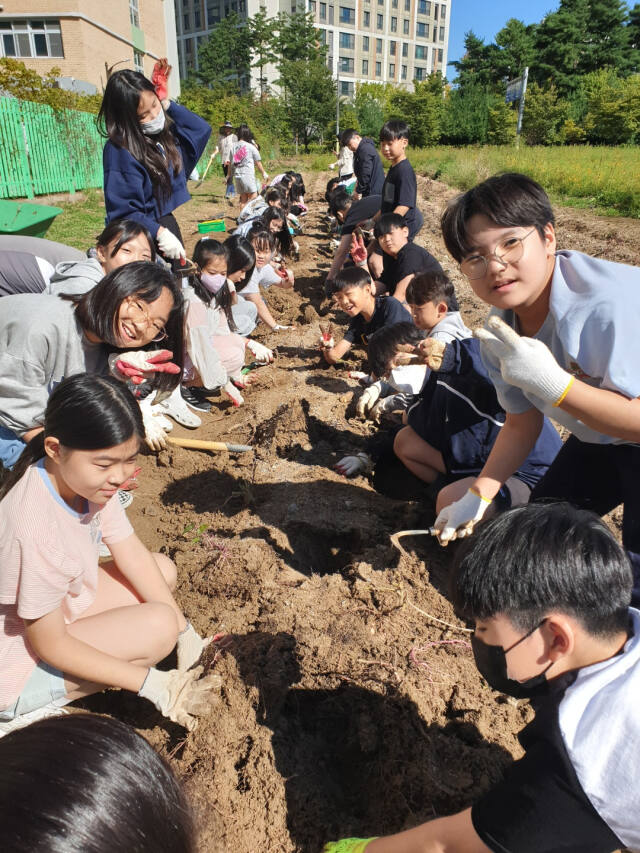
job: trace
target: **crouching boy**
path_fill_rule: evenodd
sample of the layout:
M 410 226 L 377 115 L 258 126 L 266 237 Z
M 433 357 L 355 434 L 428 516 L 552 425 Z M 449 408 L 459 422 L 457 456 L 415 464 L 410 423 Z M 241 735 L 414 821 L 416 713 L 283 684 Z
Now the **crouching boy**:
M 559 502 L 554 505 L 530 505 L 511 510 L 480 526 L 453 568 L 452 597 L 456 612 L 475 626 L 471 641 L 477 669 L 493 689 L 519 698 L 530 697 L 537 716 L 519 735 L 526 754 L 508 768 L 502 781 L 461 812 L 388 837 L 373 839 L 347 839 L 326 845 L 324 853 L 478 853 L 516 851 L 520 853 L 609 853 L 623 847 L 640 850 L 640 786 L 636 783 L 640 729 L 637 700 L 640 690 L 640 612 L 629 607 L 632 577 L 628 559 L 605 524 L 591 513 Z

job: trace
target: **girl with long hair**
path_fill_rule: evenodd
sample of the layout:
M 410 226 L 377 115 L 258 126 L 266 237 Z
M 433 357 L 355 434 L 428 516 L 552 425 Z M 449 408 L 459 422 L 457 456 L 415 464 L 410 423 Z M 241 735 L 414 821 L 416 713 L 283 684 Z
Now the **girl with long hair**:
M 105 203 L 108 222 L 121 218 L 131 218 L 142 223 L 149 230 L 162 254 L 167 259 L 176 262 L 186 257 L 182 236 L 173 211 L 188 200 L 187 179 L 204 151 L 212 129 L 203 119 L 167 98 L 166 79 L 170 71 L 165 59 L 163 68 L 157 68 L 153 75 L 161 78 L 156 86 L 141 73 L 127 69 L 113 73 L 107 82 L 98 118 L 100 129 L 107 139 L 103 154 Z
M 269 178 L 263 167 L 260 153 L 249 127 L 243 124 L 238 127 L 236 134 L 238 140 L 232 148 L 232 174 L 241 205 L 245 205 L 258 195 L 258 187 L 255 176 L 256 167 L 261 174 L 264 183 Z
M 193 669 L 208 641 L 201 638 L 185 617 L 171 593 L 176 584 L 176 567 L 167 556 L 150 553 L 134 532 L 115 494 L 133 475 L 144 428 L 139 407 L 125 385 L 112 378 L 79 373 L 62 381 L 48 398 L 41 431 L 30 443 L 0 489 L 0 667 L 0 735 L 27 724 L 35 718 L 57 713 L 59 706 L 112 686 L 128 690 L 152 701 L 164 716 L 192 730 L 205 707 L 204 701 L 215 685 L 211 676 L 198 681 L 202 668 Z M 161 671 L 154 666 L 177 646 L 177 670 Z M 109 563 L 98 565 L 101 539 L 113 557 Z
M 43 428 L 44 411 L 51 392 L 65 377 L 84 372 L 101 374 L 109 371 L 107 359 L 110 352 L 160 349 L 173 355 L 177 366 L 169 368 L 165 362 L 146 366 L 146 383 L 155 390 L 171 391 L 177 386 L 181 369 L 183 342 L 183 302 L 179 282 L 169 271 L 149 262 L 137 261 L 117 268 L 107 275 L 93 288 L 83 295 L 64 296 L 23 294 L 4 297 L 0 314 L 0 461 L 7 469 L 13 465 L 24 448 Z M 162 442 L 164 434 L 149 413 L 147 420 L 148 440 Z

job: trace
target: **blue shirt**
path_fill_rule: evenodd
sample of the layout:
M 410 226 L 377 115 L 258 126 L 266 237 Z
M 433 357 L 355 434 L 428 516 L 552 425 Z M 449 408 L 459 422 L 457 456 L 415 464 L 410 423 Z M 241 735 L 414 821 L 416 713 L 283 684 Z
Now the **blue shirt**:
M 541 328 L 533 337 L 547 345 L 560 366 L 582 381 L 592 386 L 617 392 L 631 399 L 640 396 L 640 336 L 638 326 L 640 314 L 640 268 L 602 260 L 574 251 L 557 251 L 550 292 L 549 312 Z M 522 413 L 534 407 L 564 426 L 581 441 L 598 444 L 627 443 L 614 437 L 597 432 L 560 408 L 505 382 L 500 371 L 499 363 L 482 347 L 482 357 L 503 409 L 510 413 Z M 510 326 L 519 332 L 515 311 L 492 308 L 490 314 L 499 316 Z
M 175 173 L 169 163 L 171 178 L 171 192 L 168 196 L 157 198 L 154 194 L 151 179 L 145 167 L 126 149 L 107 141 L 103 150 L 104 190 L 107 223 L 117 219 L 130 218 L 144 225 L 155 239 L 160 226 L 159 219 L 171 212 L 191 198 L 187 188 L 187 176 L 193 171 L 205 148 L 211 129 L 207 122 L 184 107 L 171 101 L 167 113 L 173 121 L 172 130 L 182 157 L 182 167 Z

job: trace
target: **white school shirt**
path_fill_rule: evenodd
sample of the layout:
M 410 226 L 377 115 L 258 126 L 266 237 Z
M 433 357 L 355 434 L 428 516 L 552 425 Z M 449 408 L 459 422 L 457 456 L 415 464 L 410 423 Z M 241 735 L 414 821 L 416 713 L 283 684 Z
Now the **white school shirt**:
M 549 312 L 541 328 L 533 337 L 547 345 L 560 366 L 580 380 L 592 386 L 618 392 L 631 399 L 640 396 L 640 335 L 638 329 L 638 319 L 640 315 L 640 268 L 597 259 L 576 251 L 558 251 L 551 284 Z M 570 414 L 530 393 L 508 384 L 502 377 L 498 361 L 481 345 L 482 358 L 496 390 L 501 406 L 509 413 L 520 414 L 534 407 L 564 426 L 581 441 L 597 444 L 621 444 L 626 442 L 592 429 Z M 489 316 L 498 316 L 518 332 L 518 325 L 515 311 L 492 308 Z

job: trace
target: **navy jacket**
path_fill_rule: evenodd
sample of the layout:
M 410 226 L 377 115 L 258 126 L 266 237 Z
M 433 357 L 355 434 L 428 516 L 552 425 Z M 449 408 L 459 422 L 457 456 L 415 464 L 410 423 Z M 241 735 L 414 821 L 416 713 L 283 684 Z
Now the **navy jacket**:
M 182 168 L 171 176 L 171 195 L 159 201 L 154 195 L 151 180 L 147 171 L 127 150 L 107 141 L 103 153 L 104 176 L 103 180 L 107 223 L 116 219 L 129 218 L 141 223 L 156 237 L 161 217 L 171 212 L 191 198 L 187 188 L 187 177 L 194 169 L 204 150 L 212 129 L 206 121 L 182 106 L 171 101 L 167 113 L 174 122 L 172 129 L 182 156 Z
M 385 177 L 382 162 L 372 139 L 364 136 L 354 154 L 353 170 L 357 180 L 356 190 L 363 198 L 372 195 L 380 195 Z
M 416 404 L 408 412 L 408 423 L 420 437 L 442 454 L 448 474 L 463 476 L 476 475 L 482 470 L 505 419 L 505 413 L 498 401 L 496 392 L 480 357 L 480 342 L 473 337 L 448 343 L 444 355 L 441 370 L 431 372 Z M 545 473 L 562 445 L 560 437 L 550 421 L 545 418 L 543 428 L 531 453 L 514 476 L 533 488 Z

